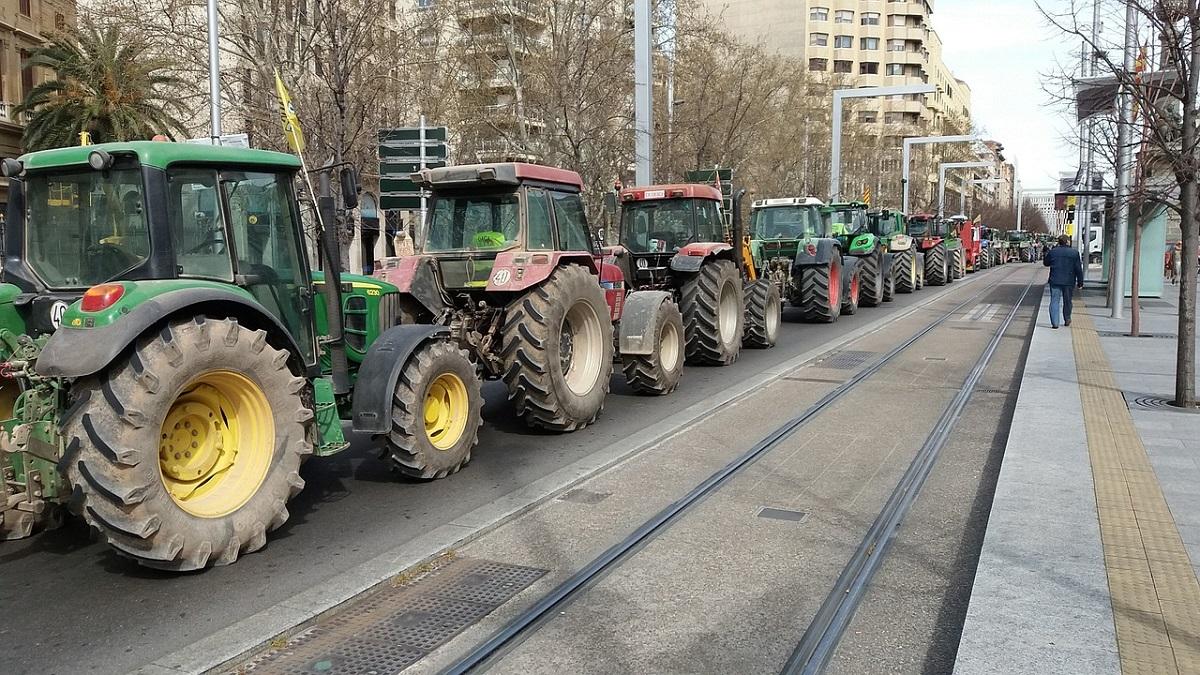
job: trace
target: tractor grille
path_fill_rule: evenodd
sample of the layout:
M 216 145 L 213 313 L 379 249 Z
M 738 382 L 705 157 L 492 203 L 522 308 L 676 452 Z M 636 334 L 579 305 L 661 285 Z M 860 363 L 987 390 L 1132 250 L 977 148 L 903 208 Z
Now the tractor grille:
M 360 352 L 365 349 L 367 337 L 367 316 L 368 312 L 366 298 L 362 296 L 352 295 L 346 298 L 343 308 L 343 315 L 345 340 L 348 347 Z

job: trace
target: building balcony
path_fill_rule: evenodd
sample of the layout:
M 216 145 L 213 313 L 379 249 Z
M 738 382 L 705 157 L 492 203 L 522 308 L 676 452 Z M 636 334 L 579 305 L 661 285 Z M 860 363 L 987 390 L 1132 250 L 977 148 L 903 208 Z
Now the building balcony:
M 928 61 L 928 55 L 922 51 L 906 51 L 891 51 L 887 52 L 886 63 L 893 64 L 902 64 L 923 67 Z
M 471 49 L 490 54 L 499 55 L 514 55 L 518 56 L 527 55 L 544 48 L 546 44 L 545 40 L 538 36 L 512 31 L 497 31 L 493 32 L 481 32 L 464 34 L 462 38 L 464 45 Z
M 914 100 L 907 100 L 903 99 L 899 100 L 885 99 L 882 103 L 882 111 L 886 113 L 906 113 L 920 115 L 925 111 L 926 107 L 924 101 Z
M 13 125 L 23 126 L 26 122 L 27 115 L 23 114 L 17 115 L 14 111 L 18 104 L 14 102 L 0 102 L 0 123 L 7 123 Z
M 887 14 L 898 14 L 922 16 L 928 16 L 932 11 L 932 6 L 927 8 L 926 3 L 920 0 L 906 2 L 889 2 L 885 5 Z
M 466 26 L 474 24 L 513 24 L 522 23 L 544 25 L 548 17 L 549 5 L 548 0 L 464 0 L 458 8 L 457 17 L 460 23 Z
M 925 42 L 927 35 L 927 26 L 888 26 L 886 32 L 886 39 L 901 39 Z
M 480 142 L 477 146 L 475 153 L 477 161 L 481 163 L 504 162 L 512 161 L 531 162 L 535 163 L 540 159 L 539 155 L 531 150 L 518 147 L 513 143 L 505 139 L 489 139 Z
M 515 127 L 523 123 L 526 127 L 541 129 L 545 127 L 545 121 L 537 117 L 526 114 L 519 113 L 516 103 L 501 103 L 484 106 L 483 111 L 484 117 L 489 124 L 504 127 Z

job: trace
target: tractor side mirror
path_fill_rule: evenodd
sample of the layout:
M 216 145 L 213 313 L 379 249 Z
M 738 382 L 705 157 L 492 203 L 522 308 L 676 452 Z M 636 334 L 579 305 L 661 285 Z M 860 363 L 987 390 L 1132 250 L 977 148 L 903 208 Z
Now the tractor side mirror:
M 357 208 L 358 204 L 359 183 L 357 171 L 352 167 L 345 167 L 340 170 L 339 181 L 342 193 L 343 202 L 347 209 Z
M 617 193 L 614 191 L 609 191 L 604 194 L 603 207 L 605 211 L 611 214 L 615 214 L 617 211 Z

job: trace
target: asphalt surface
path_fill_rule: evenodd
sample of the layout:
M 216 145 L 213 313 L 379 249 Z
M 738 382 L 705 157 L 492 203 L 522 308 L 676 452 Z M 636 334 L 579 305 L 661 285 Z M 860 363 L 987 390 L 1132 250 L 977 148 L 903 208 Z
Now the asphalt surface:
M 93 541 L 80 521 L 26 540 L 0 543 L 0 644 L 4 645 L 3 673 L 118 673 L 130 671 L 328 580 L 341 572 L 643 429 L 649 428 L 667 415 L 886 315 L 897 313 L 946 289 L 930 288 L 879 308 L 866 308 L 831 325 L 802 324 L 791 310 L 786 310 L 778 347 L 766 351 L 745 350 L 737 363 L 727 368 L 687 368 L 679 390 L 664 399 L 635 396 L 617 376 L 601 421 L 583 431 L 562 435 L 527 431 L 512 416 L 500 384 L 486 385 L 485 423 L 471 465 L 448 480 L 419 484 L 395 477 L 385 463 L 375 458 L 365 439 L 355 439 L 353 448 L 335 457 L 312 459 L 302 470 L 308 487 L 289 504 L 290 522 L 272 534 L 264 551 L 243 557 L 234 566 L 190 574 L 168 574 L 140 568 Z

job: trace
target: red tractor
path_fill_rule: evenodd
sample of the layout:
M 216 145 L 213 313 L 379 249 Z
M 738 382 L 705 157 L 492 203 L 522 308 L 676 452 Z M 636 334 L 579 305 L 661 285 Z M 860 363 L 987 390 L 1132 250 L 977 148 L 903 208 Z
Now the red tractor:
M 964 216 L 955 216 L 951 218 L 952 226 L 958 231 L 962 246 L 964 260 L 965 272 L 971 273 L 986 268 L 982 246 L 981 226 L 978 221 L 973 221 Z
M 727 229 L 722 212 L 722 194 L 714 186 L 699 184 L 675 184 L 626 188 L 621 191 L 620 245 L 611 247 L 608 261 L 619 267 L 635 289 L 668 292 L 682 309 L 688 363 L 706 365 L 728 365 L 738 357 L 742 344 L 763 349 L 774 345 L 778 336 L 782 306 L 777 288 L 767 280 L 757 280 L 753 266 L 748 264 L 740 214 L 740 195 L 734 196 L 731 223 Z
M 398 287 L 401 324 L 385 333 L 362 365 L 360 377 L 389 378 L 383 401 L 356 403 L 355 418 L 366 431 L 390 435 L 389 451 L 403 472 L 427 478 L 451 473 L 465 464 L 477 439 L 481 407 L 480 378 L 504 380 L 517 416 L 530 426 L 562 431 L 580 429 L 598 418 L 608 391 L 617 338 L 629 383 L 638 391 L 665 394 L 674 389 L 682 372 L 683 331 L 678 312 L 668 293 L 627 293 L 620 271 L 602 264 L 600 250 L 585 217 L 580 175 L 571 171 L 523 163 L 501 163 L 426 169 L 412 179 L 432 195 L 428 218 L 417 235 L 417 254 L 385 260 L 376 275 Z M 431 418 L 445 417 L 448 433 L 438 445 L 417 430 Z
M 919 251 L 924 254 L 925 276 L 925 284 L 935 286 L 945 285 L 962 276 L 963 268 L 963 250 L 956 230 L 952 227 L 949 219 L 941 219 L 931 214 L 916 214 L 908 216 L 906 223 L 906 233 L 915 239 Z

